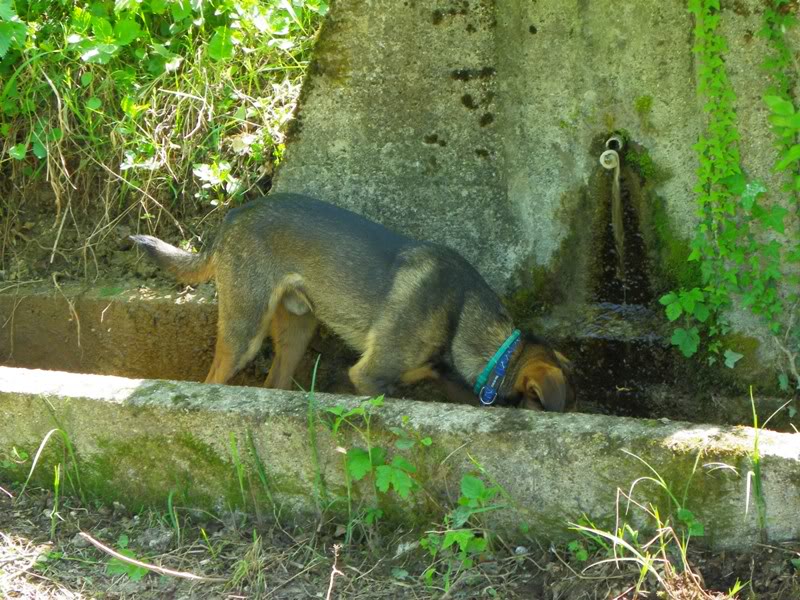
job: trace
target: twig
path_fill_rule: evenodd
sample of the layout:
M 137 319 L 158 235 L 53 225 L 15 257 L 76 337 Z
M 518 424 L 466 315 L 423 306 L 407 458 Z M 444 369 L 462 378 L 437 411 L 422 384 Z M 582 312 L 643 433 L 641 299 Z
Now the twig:
M 201 576 L 186 572 L 177 571 L 147 563 L 125 556 L 117 552 L 91 537 L 91 536 L 83 531 L 78 534 L 94 546 L 99 549 L 122 562 L 130 564 L 153 571 L 160 574 L 197 581 L 214 582 L 226 582 L 225 578 L 218 578 Z
M 333 563 L 330 577 L 329 586 L 326 597 L 326 600 L 330 600 L 333 591 L 335 576 L 340 575 L 344 576 L 345 574 L 340 570 L 339 570 L 337 565 L 339 553 L 341 546 L 337 544 L 333 546 L 334 552 L 334 563 Z

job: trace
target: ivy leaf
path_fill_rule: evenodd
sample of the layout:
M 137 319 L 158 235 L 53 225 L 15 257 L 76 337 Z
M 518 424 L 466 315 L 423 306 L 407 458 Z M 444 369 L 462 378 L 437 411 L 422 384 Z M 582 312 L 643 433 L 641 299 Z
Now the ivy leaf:
M 748 211 L 752 210 L 752 208 L 759 196 L 767 191 L 766 187 L 760 181 L 753 181 L 746 185 L 741 197 L 742 206 Z
M 346 462 L 348 472 L 354 481 L 358 481 L 364 478 L 371 470 L 372 466 L 369 454 L 364 449 L 355 447 L 348 450 L 346 455 L 347 459 Z
M 694 327 L 688 330 L 681 328 L 676 329 L 671 338 L 671 343 L 679 348 L 684 356 L 688 358 L 694 355 L 697 351 L 700 340 L 698 327 Z
M 783 234 L 785 230 L 784 220 L 789 211 L 785 208 L 781 206 L 771 206 L 769 211 L 765 211 L 758 217 L 759 221 L 767 227 L 779 233 Z
M 767 105 L 771 111 L 773 113 L 778 115 L 787 116 L 794 114 L 794 107 L 791 102 L 778 96 L 766 96 L 762 99 Z
M 743 358 L 743 354 L 738 353 L 729 349 L 724 352 L 725 366 L 728 368 L 733 369 L 738 361 Z
M 746 176 L 740 172 L 721 179 L 721 183 L 726 186 L 731 193 L 735 195 L 741 195 L 745 190 L 747 183 Z
M 783 171 L 788 167 L 794 162 L 800 160 L 800 144 L 795 144 L 785 153 L 783 157 L 776 165 L 775 170 L 778 171 Z

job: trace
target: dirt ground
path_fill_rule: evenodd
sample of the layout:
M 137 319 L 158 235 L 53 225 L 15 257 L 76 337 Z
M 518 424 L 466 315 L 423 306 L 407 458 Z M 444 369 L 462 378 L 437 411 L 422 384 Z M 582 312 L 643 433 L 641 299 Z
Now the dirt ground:
M 749 553 L 723 553 L 712 556 L 699 551 L 689 553 L 693 572 L 672 577 L 673 593 L 668 596 L 652 577 L 646 579 L 637 596 L 638 566 L 632 563 L 603 562 L 606 553 L 581 558 L 572 548 L 544 548 L 531 538 L 526 546 L 507 547 L 500 538 L 474 567 L 456 574 L 447 592 L 440 577 L 427 584 L 422 575 L 433 563 L 428 553 L 417 545 L 421 532 L 367 530 L 357 542 L 344 546 L 343 524 L 322 519 L 290 527 L 279 525 L 271 515 L 257 519 L 236 512 L 219 518 L 207 514 L 191 515 L 177 507 L 179 528 L 169 519 L 166 504 L 163 514 L 154 511 L 132 514 L 119 504 L 111 508 L 83 506 L 75 499 L 60 498 L 53 516 L 54 496 L 50 491 L 28 489 L 22 496 L 15 487 L 4 483 L 0 492 L 0 597 L 7 599 L 213 599 L 408 598 L 592 600 L 597 599 L 669 598 L 700 600 L 724 598 L 737 579 L 745 585 L 738 599 L 790 600 L 800 598 L 800 576 L 791 561 L 800 557 L 800 546 L 759 546 Z M 92 545 L 82 532 L 109 547 L 158 568 L 172 570 L 161 574 L 124 563 Z

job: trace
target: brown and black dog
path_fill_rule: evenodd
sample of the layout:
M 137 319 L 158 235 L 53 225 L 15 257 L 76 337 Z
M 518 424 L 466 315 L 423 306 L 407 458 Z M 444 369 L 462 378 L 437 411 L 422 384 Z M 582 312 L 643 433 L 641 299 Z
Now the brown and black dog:
M 215 277 L 219 301 L 218 333 L 215 356 L 206 383 L 225 383 L 255 356 L 268 333 L 273 339 L 275 357 L 264 386 L 290 390 L 295 371 L 320 321 L 362 355 L 348 373 L 359 394 L 375 395 L 389 391 L 397 383 L 408 384 L 445 374 L 452 392 L 453 377 L 471 388 L 515 328 L 511 318 L 496 294 L 472 266 L 456 252 L 442 245 L 412 240 L 350 211 L 297 194 L 274 194 L 229 211 L 211 248 L 199 254 L 188 253 L 150 236 L 136 235 L 131 239 L 160 266 L 184 283 L 199 283 Z M 556 411 L 570 409 L 575 397 L 568 378 L 569 361 L 536 338 L 525 335 L 508 351 L 505 377 L 495 377 L 500 403 Z

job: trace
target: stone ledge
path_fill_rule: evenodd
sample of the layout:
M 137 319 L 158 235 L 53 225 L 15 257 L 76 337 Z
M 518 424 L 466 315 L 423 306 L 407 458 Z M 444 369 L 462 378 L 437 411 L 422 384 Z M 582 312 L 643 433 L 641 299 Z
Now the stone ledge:
M 0 367 L 0 447 L 5 453 L 14 447 L 32 456 L 49 431 L 58 426 L 68 435 L 77 456 L 83 489 L 106 502 L 119 501 L 131 508 L 143 505 L 164 506 L 171 491 L 184 507 L 221 511 L 243 504 L 230 447 L 234 438 L 250 484 L 247 509 L 269 501 L 256 478 L 254 452 L 263 462 L 273 500 L 295 518 L 318 511 L 322 504 L 335 509 L 344 489 L 341 447 L 362 444 L 348 431 L 335 440 L 326 426 L 315 419 L 317 454 L 325 493 L 319 488 L 310 435 L 308 401 L 304 393 L 179 382 L 141 380 Z M 405 451 L 405 457 L 417 466 L 422 486 L 440 503 L 433 510 L 421 493 L 412 497 L 411 506 L 390 493 L 383 506 L 392 519 L 419 524 L 420 517 L 434 523 L 455 502 L 461 474 L 474 468 L 470 456 L 507 490 L 517 508 L 485 513 L 487 524 L 512 538 L 520 523 L 527 523 L 534 536 L 553 541 L 575 538 L 565 525 L 584 514 L 612 528 L 617 488 L 628 491 L 635 480 L 653 473 L 627 450 L 654 467 L 680 498 L 688 483 L 686 505 L 705 526 L 708 546 L 719 548 L 748 548 L 760 538 L 753 501 L 745 516 L 747 478 L 755 430 L 580 414 L 558 415 L 510 410 L 493 410 L 391 399 L 376 411 L 371 424 L 375 443 L 392 451 L 395 437 L 388 428 L 402 426 L 405 415 L 411 428 L 433 439 L 432 447 Z M 800 538 L 800 435 L 761 431 L 759 439 L 769 539 L 774 542 Z M 636 500 L 670 511 L 663 491 L 647 482 L 637 483 Z M 321 408 L 336 406 L 354 407 L 365 399 L 319 394 L 315 398 Z M 62 454 L 54 435 L 38 474 L 45 482 L 52 471 L 46 464 Z M 6 471 L 4 478 L 24 479 L 27 471 Z M 737 470 L 705 467 L 713 463 L 725 463 Z M 704 451 L 696 473 L 691 476 L 700 449 Z

